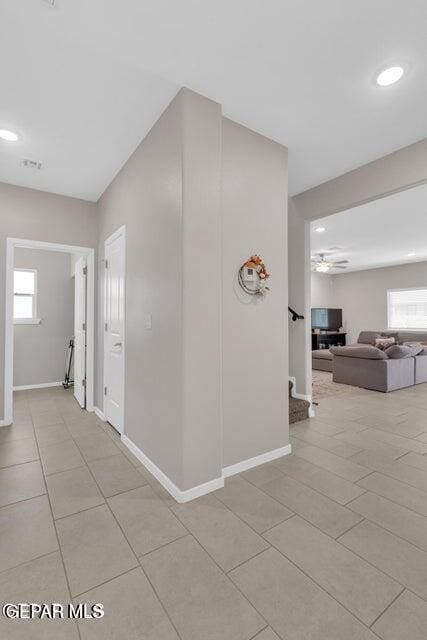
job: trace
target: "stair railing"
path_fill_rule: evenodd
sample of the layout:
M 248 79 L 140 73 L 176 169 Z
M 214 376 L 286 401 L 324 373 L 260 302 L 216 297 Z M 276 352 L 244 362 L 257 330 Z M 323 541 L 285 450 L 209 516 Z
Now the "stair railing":
M 292 321 L 300 320 L 304 319 L 304 316 L 300 314 L 298 314 L 295 310 L 288 306 L 288 310 L 292 315 Z

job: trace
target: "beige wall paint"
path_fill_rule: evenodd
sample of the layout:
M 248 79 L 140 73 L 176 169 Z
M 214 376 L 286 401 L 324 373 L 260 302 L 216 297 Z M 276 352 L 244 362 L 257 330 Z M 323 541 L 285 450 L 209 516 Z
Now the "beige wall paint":
M 124 223 L 127 229 L 126 378 L 126 435 L 182 490 L 221 476 L 223 467 L 288 444 L 287 393 L 287 261 L 286 257 L 287 213 L 287 150 L 222 117 L 220 105 L 182 89 L 102 197 L 99 204 L 100 260 L 105 238 Z M 244 304 L 236 298 L 236 270 L 251 252 L 261 251 L 273 273 L 271 294 L 257 304 Z M 102 386 L 102 331 L 99 332 L 98 395 Z M 145 329 L 144 317 L 151 312 L 154 322 L 151 332 Z
M 289 306 L 300 314 L 304 316 L 304 320 L 292 321 L 288 315 L 289 337 L 289 376 L 295 378 L 296 384 L 296 393 L 311 396 L 311 356 L 309 352 L 311 348 L 310 321 L 311 297 L 310 266 L 310 233 L 309 224 L 298 214 L 292 198 L 289 198 L 288 209 L 288 256 L 289 265 L 288 272 Z
M 223 244 L 223 454 L 224 467 L 288 444 L 287 365 L 288 333 L 287 320 L 288 283 L 287 266 L 287 150 L 283 147 L 225 118 L 223 122 L 222 187 Z M 236 279 L 239 267 L 253 253 L 260 253 L 272 275 L 269 282 L 271 289 L 264 299 L 250 299 L 239 291 Z
M 333 276 L 324 273 L 312 272 L 311 275 L 311 308 L 335 308 L 335 297 L 333 287 Z
M 30 324 L 14 325 L 14 386 L 28 385 L 58 382 L 64 379 L 66 353 L 69 341 L 74 332 L 74 282 L 70 273 L 70 254 L 60 252 L 15 248 L 15 268 L 37 269 L 37 317 L 41 319 L 41 323 L 36 325 Z
M 345 210 L 350 208 L 423 183 L 427 182 L 427 138 L 390 154 L 297 195 L 293 199 L 299 214 L 306 219 L 315 219 Z
M 95 247 L 97 242 L 97 230 L 96 205 L 93 203 L 25 188 L 0 183 L 0 308 L 2 312 L 0 316 L 0 389 L 4 387 L 4 326 L 6 247 L 6 237 L 13 237 L 89 247 Z M 0 393 L 0 417 L 3 417 L 4 403 L 3 393 Z
M 414 263 L 384 268 L 358 271 L 332 276 L 332 289 L 335 306 L 343 308 L 343 318 L 344 326 L 348 334 L 347 339 L 348 343 L 355 343 L 361 330 L 382 330 L 387 329 L 387 290 L 396 288 L 427 287 L 427 262 Z
M 181 99 L 179 95 L 169 106 L 112 182 L 98 203 L 99 223 L 99 255 L 98 308 L 103 310 L 104 241 L 122 225 L 126 226 L 125 404 L 125 434 L 180 488 L 183 482 L 183 385 L 182 374 L 183 352 L 183 261 L 182 232 L 183 224 L 182 182 L 183 160 Z M 101 312 L 98 319 L 97 400 L 102 410 L 103 366 L 103 317 Z M 152 314 L 152 330 L 146 330 L 146 314 Z

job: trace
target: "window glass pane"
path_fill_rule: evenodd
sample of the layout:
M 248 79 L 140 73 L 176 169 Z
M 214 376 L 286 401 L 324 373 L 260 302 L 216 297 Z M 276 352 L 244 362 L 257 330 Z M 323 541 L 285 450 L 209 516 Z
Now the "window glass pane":
M 26 271 L 14 270 L 14 293 L 30 294 L 34 294 L 35 290 L 35 271 Z
M 33 317 L 33 296 L 19 295 L 14 295 L 14 318 L 18 318 L 20 319 Z
M 388 320 L 389 328 L 394 329 L 427 329 L 427 289 L 416 289 L 412 290 L 389 291 L 389 316 Z

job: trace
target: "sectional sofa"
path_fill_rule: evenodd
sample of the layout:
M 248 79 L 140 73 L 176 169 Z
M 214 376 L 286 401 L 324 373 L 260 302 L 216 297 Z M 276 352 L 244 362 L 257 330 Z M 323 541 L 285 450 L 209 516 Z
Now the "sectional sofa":
M 321 350 L 320 353 L 313 352 L 313 368 L 332 371 L 334 381 L 350 385 L 383 392 L 387 392 L 411 386 L 417 384 L 427 382 L 427 346 L 420 348 L 419 343 L 427 343 L 427 333 L 411 332 L 385 332 L 362 331 L 359 336 L 357 344 L 344 347 L 333 347 L 329 350 Z M 404 349 L 399 347 L 384 351 L 375 346 L 376 338 L 394 337 L 397 345 L 403 345 Z

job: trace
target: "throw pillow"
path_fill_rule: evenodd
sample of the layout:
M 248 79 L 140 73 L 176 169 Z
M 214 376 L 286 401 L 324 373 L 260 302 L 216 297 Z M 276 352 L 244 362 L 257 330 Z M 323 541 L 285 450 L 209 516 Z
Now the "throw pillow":
M 419 342 L 404 342 L 403 345 L 411 348 L 414 356 L 417 355 L 422 352 L 424 348 L 422 344 Z
M 383 351 L 392 345 L 395 344 L 396 341 L 394 337 L 389 337 L 387 338 L 377 338 L 375 341 L 375 346 Z
M 395 359 L 399 359 L 408 358 L 414 356 L 415 354 L 409 346 L 405 345 L 396 345 L 396 344 L 389 347 L 385 350 L 385 354 L 390 358 Z

